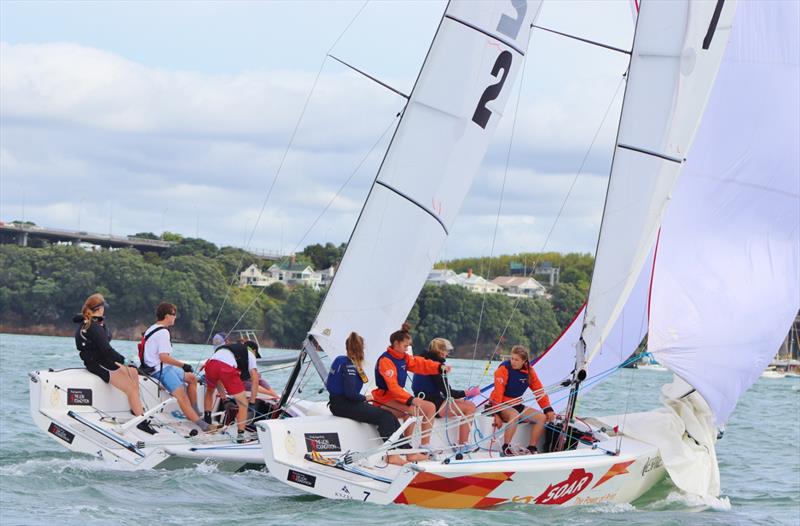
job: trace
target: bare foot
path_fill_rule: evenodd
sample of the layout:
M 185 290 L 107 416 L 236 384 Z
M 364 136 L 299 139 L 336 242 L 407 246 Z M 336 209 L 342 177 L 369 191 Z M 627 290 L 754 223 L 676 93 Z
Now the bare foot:
M 414 453 L 406 456 L 407 460 L 412 462 L 423 461 L 428 460 L 428 455 L 425 453 Z
M 409 462 L 402 456 L 400 455 L 387 455 L 387 463 L 393 465 L 402 466 Z

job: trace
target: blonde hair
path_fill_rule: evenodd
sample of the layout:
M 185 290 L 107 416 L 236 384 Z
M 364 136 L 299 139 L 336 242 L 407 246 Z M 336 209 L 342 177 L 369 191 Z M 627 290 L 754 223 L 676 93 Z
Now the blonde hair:
M 93 311 L 104 304 L 105 300 L 102 294 L 98 293 L 94 293 L 86 299 L 81 310 L 81 314 L 84 321 L 81 329 L 85 332 L 91 326 L 93 315 Z
M 362 381 L 367 384 L 368 378 L 363 369 L 364 353 L 364 338 L 355 332 L 351 332 L 345 342 L 347 357 L 352 361 L 356 368 Z
M 446 340 L 442 338 L 434 338 L 430 343 L 428 349 L 429 352 L 435 354 L 441 358 L 445 358 L 445 355 L 447 351 L 447 347 Z
M 528 365 L 530 362 L 529 351 L 524 346 L 520 345 L 514 345 L 511 350 L 511 354 L 515 354 L 522 358 L 523 358 L 525 365 Z

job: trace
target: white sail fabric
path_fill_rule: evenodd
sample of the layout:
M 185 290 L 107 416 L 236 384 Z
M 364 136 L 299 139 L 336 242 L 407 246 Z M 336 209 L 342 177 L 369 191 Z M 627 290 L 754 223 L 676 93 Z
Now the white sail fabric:
M 725 423 L 742 393 L 752 385 L 777 351 L 800 306 L 800 131 L 798 43 L 800 13 L 797 2 L 742 1 L 723 65 L 684 175 L 676 186 L 676 197 L 665 214 L 652 294 L 649 346 L 655 357 L 698 390 L 710 406 L 719 425 Z
M 402 118 L 351 238 L 341 264 L 310 333 L 332 357 L 344 353 L 344 341 L 352 330 L 365 337 L 368 373 L 377 357 L 387 347 L 390 333 L 399 329 L 410 311 L 443 244 L 486 151 L 491 136 L 501 116 L 527 49 L 531 25 L 539 11 L 541 0 L 486 1 L 453 0 L 447 8 Z
M 583 338 L 586 344 L 586 359 L 589 363 L 599 351 L 627 300 L 655 238 L 665 206 L 697 127 L 728 39 L 736 2 L 732 0 L 693 2 L 686 0 L 649 0 L 641 3 L 624 101 L 588 302 Z

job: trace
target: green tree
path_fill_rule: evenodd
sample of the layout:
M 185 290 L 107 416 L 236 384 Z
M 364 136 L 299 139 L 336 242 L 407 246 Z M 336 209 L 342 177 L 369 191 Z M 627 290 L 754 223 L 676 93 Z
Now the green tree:
M 318 311 L 322 296 L 321 294 L 308 287 L 297 287 L 292 290 L 287 299 L 280 307 L 271 308 L 266 315 L 268 334 L 281 346 L 295 348 L 302 343 Z
M 128 237 L 139 238 L 144 239 L 157 240 L 161 239 L 160 237 L 155 234 L 151 232 L 140 232 Z
M 559 283 L 553 289 L 551 302 L 555 313 L 558 324 L 563 331 L 577 313 L 586 300 L 585 294 L 572 284 L 568 283 Z
M 175 245 L 166 250 L 164 257 L 166 259 L 178 256 L 191 255 L 195 256 L 200 255 L 214 258 L 218 253 L 218 248 L 212 243 L 202 239 L 194 238 L 183 238 Z

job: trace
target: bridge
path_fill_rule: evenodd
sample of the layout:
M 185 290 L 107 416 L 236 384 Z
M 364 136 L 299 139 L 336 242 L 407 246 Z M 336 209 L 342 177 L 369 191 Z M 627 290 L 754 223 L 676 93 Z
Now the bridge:
M 75 231 L 45 227 L 19 223 L 0 224 L 0 243 L 15 243 L 21 246 L 28 246 L 34 240 L 40 240 L 49 243 L 70 243 L 75 244 L 86 243 L 107 248 L 135 248 L 142 251 L 162 252 L 176 243 L 157 239 L 149 239 L 130 236 L 116 236 L 108 234 L 91 233 L 83 231 Z
M 175 245 L 176 242 L 130 236 L 117 236 L 113 235 L 44 227 L 23 223 L 6 223 L 0 222 L 0 244 L 17 244 L 21 246 L 29 246 L 32 242 L 57 243 L 69 243 L 77 245 L 81 243 L 85 243 L 106 248 L 134 248 L 142 252 L 146 251 L 160 253 Z M 278 251 L 251 249 L 247 251 L 258 259 L 276 261 L 289 257 L 289 254 L 283 254 Z

